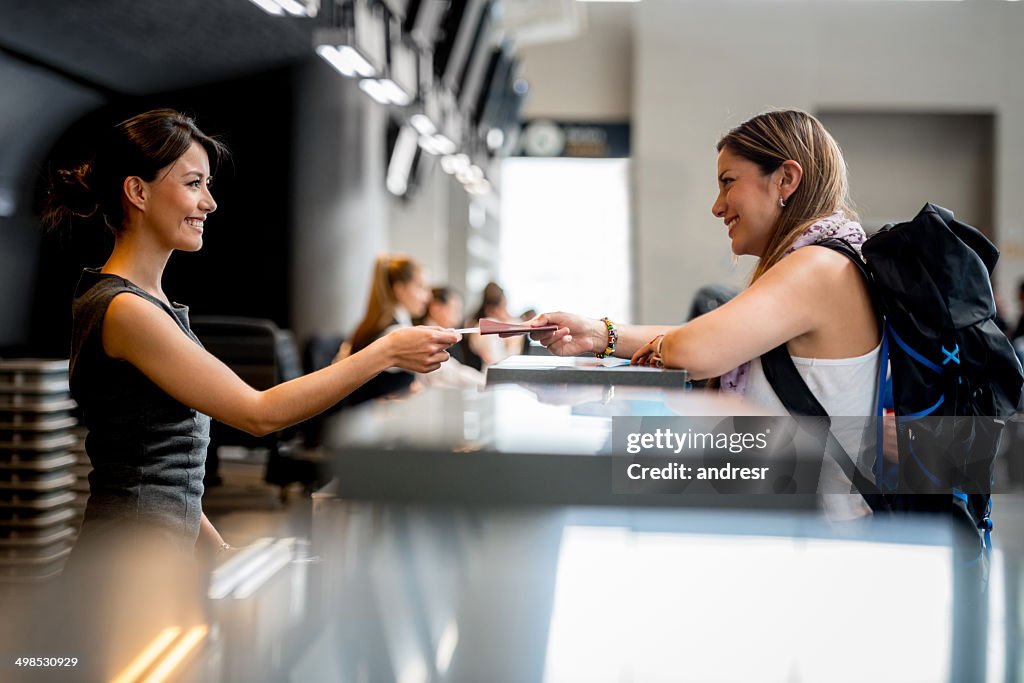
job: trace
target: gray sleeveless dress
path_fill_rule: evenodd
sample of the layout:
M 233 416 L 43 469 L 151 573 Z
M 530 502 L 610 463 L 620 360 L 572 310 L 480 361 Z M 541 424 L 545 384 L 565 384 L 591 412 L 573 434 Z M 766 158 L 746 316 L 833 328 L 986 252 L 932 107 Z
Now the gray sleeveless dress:
M 165 538 L 182 550 L 192 548 L 198 536 L 210 418 L 174 400 L 128 362 L 109 358 L 102 348 L 101 325 L 112 298 L 126 292 L 153 303 L 174 319 L 184 335 L 200 344 L 189 328 L 187 307 L 177 304 L 170 307 L 122 277 L 85 269 L 74 298 L 70 383 L 72 395 L 81 407 L 88 432 L 85 448 L 94 469 L 89 477 L 90 493 L 80 542 L 113 531 L 137 530 Z

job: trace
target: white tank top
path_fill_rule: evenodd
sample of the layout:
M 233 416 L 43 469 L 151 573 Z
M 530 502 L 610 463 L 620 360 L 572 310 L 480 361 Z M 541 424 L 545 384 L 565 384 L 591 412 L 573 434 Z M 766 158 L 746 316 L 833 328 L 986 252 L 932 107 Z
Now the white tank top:
M 791 356 L 798 371 L 818 401 L 830 416 L 874 416 L 877 405 L 877 389 L 880 353 L 880 345 L 862 356 L 837 359 L 820 359 Z M 744 395 L 746 399 L 758 404 L 773 414 L 784 415 L 788 413 L 766 378 L 759 357 L 751 362 Z
M 820 359 L 791 356 L 797 370 L 821 405 L 833 419 L 833 434 L 865 475 L 872 479 L 871 467 L 874 459 L 875 439 L 874 421 L 869 419 L 876 414 L 880 357 L 880 345 L 866 354 L 857 357 L 837 359 Z M 850 518 L 865 514 L 869 511 L 859 495 L 850 496 L 851 484 L 833 460 L 826 458 L 823 464 L 819 486 L 828 517 L 835 519 Z M 771 414 L 784 415 L 788 412 L 770 385 L 764 373 L 760 358 L 755 358 L 750 365 L 744 397 L 766 409 Z

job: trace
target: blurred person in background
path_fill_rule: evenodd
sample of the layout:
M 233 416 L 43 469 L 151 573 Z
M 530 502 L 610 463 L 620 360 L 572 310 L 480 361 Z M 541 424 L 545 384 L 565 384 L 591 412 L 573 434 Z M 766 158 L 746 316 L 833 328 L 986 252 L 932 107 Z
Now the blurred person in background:
M 474 334 L 466 336 L 461 344 L 461 350 L 465 357 L 464 363 L 481 371 L 509 356 L 522 353 L 524 346 L 529 341 L 524 337 L 514 337 L 502 338 L 497 335 L 484 335 Z M 466 320 L 465 327 L 470 328 L 478 327 L 480 320 L 485 318 L 505 323 L 521 322 L 508 311 L 506 294 L 498 284 L 492 281 L 485 286 L 479 306 L 474 314 Z
M 460 388 L 479 388 L 484 386 L 485 380 L 483 373 L 462 363 L 460 345 L 455 345 L 450 350 L 450 359 L 443 364 L 438 372 L 422 376 L 422 380 L 426 385 Z M 441 286 L 431 289 L 432 298 L 427 307 L 427 314 L 416 323 L 418 324 L 448 328 L 457 328 L 460 324 L 463 316 L 462 297 L 450 287 Z
M 337 362 L 358 353 L 394 332 L 405 329 L 413 329 L 413 320 L 425 316 L 431 297 L 424 268 L 413 258 L 400 254 L 382 254 L 375 261 L 366 311 L 351 338 L 342 345 L 336 358 Z M 393 367 L 375 376 L 354 391 L 344 400 L 343 405 L 352 406 L 380 397 L 398 395 L 412 390 L 417 376 L 414 370 Z

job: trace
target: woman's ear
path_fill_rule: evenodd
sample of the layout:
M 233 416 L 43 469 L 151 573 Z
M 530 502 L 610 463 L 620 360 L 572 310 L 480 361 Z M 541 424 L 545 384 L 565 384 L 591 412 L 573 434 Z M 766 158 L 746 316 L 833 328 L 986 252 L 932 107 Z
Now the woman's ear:
M 780 174 L 779 181 L 779 185 L 780 195 L 782 199 L 788 201 L 789 197 L 796 191 L 802 180 L 803 170 L 799 163 L 793 160 L 785 160 L 776 172 Z
M 148 189 L 140 177 L 136 176 L 127 176 L 123 183 L 123 189 L 124 195 L 130 204 L 140 210 L 144 210 L 147 197 L 148 197 Z

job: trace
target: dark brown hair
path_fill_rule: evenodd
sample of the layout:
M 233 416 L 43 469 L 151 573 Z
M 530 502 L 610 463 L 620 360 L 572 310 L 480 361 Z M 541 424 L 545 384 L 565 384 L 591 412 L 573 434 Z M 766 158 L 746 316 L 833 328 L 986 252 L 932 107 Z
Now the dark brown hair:
M 771 174 L 787 160 L 797 161 L 804 171 L 799 186 L 787 200 L 751 278 L 751 282 L 755 281 L 780 260 L 799 235 L 814 222 L 842 209 L 850 220 L 858 220 L 849 196 L 846 164 L 838 144 L 816 118 L 800 110 L 781 110 L 760 114 L 736 127 L 718 141 L 717 150 L 727 149 L 732 153 L 756 164 L 764 175 Z
M 485 286 L 480 305 L 472 319 L 478 321 L 482 318 L 486 317 L 489 309 L 501 305 L 506 299 L 504 291 L 498 284 L 492 281 Z
M 67 223 L 72 217 L 89 218 L 100 215 L 110 230 L 116 234 L 122 229 L 124 220 L 123 185 L 126 177 L 137 176 L 148 182 L 153 181 L 161 170 L 169 166 L 187 152 L 193 142 L 200 144 L 207 152 L 213 170 L 228 156 L 228 149 L 218 139 L 204 134 L 190 117 L 171 109 L 155 109 L 132 117 L 116 125 L 102 139 L 93 159 L 69 169 L 59 169 L 52 174 L 43 217 L 44 225 L 53 230 Z

